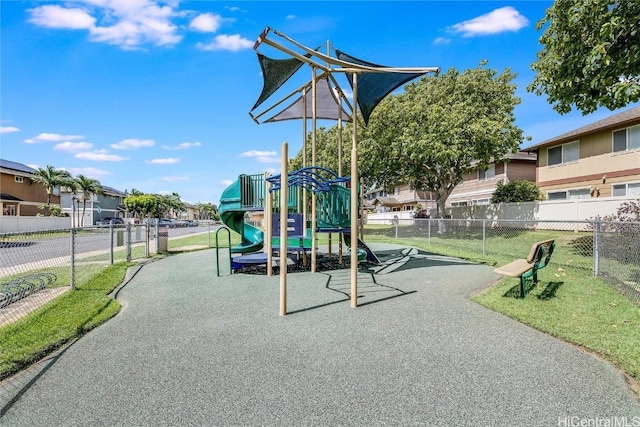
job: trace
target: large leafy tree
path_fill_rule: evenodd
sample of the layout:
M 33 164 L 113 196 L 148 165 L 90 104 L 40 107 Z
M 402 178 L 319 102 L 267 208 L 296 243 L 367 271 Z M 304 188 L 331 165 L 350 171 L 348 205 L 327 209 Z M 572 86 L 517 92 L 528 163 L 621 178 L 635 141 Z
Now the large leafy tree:
M 218 209 L 216 205 L 209 202 L 205 203 L 199 202 L 195 205 L 196 211 L 197 219 L 218 219 Z
M 30 178 L 30 184 L 40 184 L 45 188 L 47 195 L 47 200 L 45 214 L 47 216 L 49 215 L 51 203 L 51 195 L 53 195 L 56 188 L 68 188 L 73 190 L 76 184 L 72 176 L 68 171 L 58 169 L 48 164 L 45 168 L 39 168 Z
M 75 178 L 76 186 L 76 190 L 81 193 L 80 199 L 83 203 L 82 216 L 82 224 L 79 225 L 84 226 L 84 218 L 86 207 L 86 202 L 92 199 L 95 195 L 103 193 L 103 189 L 101 184 L 98 179 L 89 178 L 83 175 L 79 175 Z
M 462 182 L 464 174 L 478 168 L 484 168 L 496 159 L 500 159 L 508 152 L 516 152 L 523 139 L 523 132 L 515 125 L 514 108 L 521 100 L 515 96 L 514 74 L 507 69 L 500 74 L 496 71 L 485 67 L 487 62 L 482 62 L 479 67 L 460 72 L 452 68 L 443 74 L 423 78 L 406 86 L 404 93 L 387 97 L 374 112 L 359 144 L 359 169 L 367 184 L 375 184 L 390 188 L 400 183 L 407 183 L 417 189 L 435 192 L 440 215 L 444 210 L 445 202 L 457 184 Z
M 330 169 L 337 173 L 340 169 L 338 164 L 339 160 L 339 150 L 338 145 L 341 137 L 342 139 L 342 176 L 349 175 L 351 147 L 352 141 L 352 129 L 350 123 L 345 123 L 341 131 L 337 125 L 330 128 L 320 127 L 316 130 L 316 165 Z M 297 170 L 303 167 L 303 149 L 301 149 L 294 158 L 289 161 L 289 170 Z M 307 134 L 306 149 L 306 166 L 310 166 L 312 162 L 312 133 Z
M 130 195 L 125 198 L 123 203 L 128 212 L 131 212 L 137 218 L 141 219 L 154 216 L 159 217 L 158 213 L 159 201 L 155 195 L 147 194 L 139 194 L 135 195 Z
M 570 112 L 573 105 L 585 115 L 603 106 L 613 110 L 640 100 L 640 0 L 557 0 L 546 12 L 545 17 L 537 23 L 537 30 L 545 29 L 539 41 L 543 46 L 532 66 L 537 73 L 534 80 L 526 89 L 539 95 L 546 94 L 554 109 L 562 114 Z

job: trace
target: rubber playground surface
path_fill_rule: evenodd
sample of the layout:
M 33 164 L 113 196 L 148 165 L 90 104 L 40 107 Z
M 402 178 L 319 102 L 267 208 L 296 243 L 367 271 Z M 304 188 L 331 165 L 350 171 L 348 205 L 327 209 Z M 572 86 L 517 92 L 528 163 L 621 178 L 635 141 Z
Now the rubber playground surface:
M 279 317 L 279 278 L 245 273 L 216 277 L 215 250 L 178 254 L 143 266 L 117 294 L 124 307 L 119 315 L 80 339 L 47 364 L 32 382 L 25 381 L 23 393 L 0 419 L 1 426 L 496 426 L 558 426 L 588 420 L 640 419 L 640 402 L 632 395 L 622 375 L 614 367 L 594 356 L 473 303 L 467 296 L 499 278 L 491 268 L 402 246 L 375 244 L 372 248 L 384 263 L 376 270 L 359 271 L 359 308 L 349 308 L 350 270 L 288 274 L 288 316 Z

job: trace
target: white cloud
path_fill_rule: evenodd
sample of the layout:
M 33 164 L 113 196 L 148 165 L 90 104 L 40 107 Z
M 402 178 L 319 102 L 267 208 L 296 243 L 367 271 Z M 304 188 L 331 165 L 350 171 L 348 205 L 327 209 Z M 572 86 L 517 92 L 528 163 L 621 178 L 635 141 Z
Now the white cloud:
M 222 16 L 210 13 L 207 13 L 196 16 L 191 22 L 189 26 L 193 30 L 201 32 L 214 32 L 218 31 L 222 21 Z
M 130 139 L 126 139 L 119 142 L 115 144 L 111 144 L 110 147 L 114 149 L 123 150 L 134 150 L 140 148 L 147 147 L 151 147 L 155 145 L 155 141 L 150 139 L 145 139 L 143 140 L 139 139 L 134 138 Z
M 245 152 L 241 153 L 240 157 L 256 157 L 273 156 L 277 156 L 277 152 L 275 151 L 267 151 L 252 150 Z
M 239 155 L 242 157 L 250 157 L 255 158 L 257 162 L 262 163 L 277 163 L 281 162 L 281 159 L 276 151 L 269 151 L 249 150 L 251 151 L 244 152 Z
M 214 40 L 209 43 L 196 43 L 196 48 L 207 51 L 221 50 L 236 51 L 244 49 L 248 49 L 253 47 L 254 41 L 243 38 L 240 35 L 237 34 L 233 35 L 219 35 L 214 38 Z
M 162 146 L 162 148 L 170 150 L 178 150 L 189 149 L 194 147 L 198 147 L 202 146 L 202 143 L 198 142 L 194 142 L 192 143 L 188 142 L 184 142 L 172 147 L 170 146 Z
M 54 150 L 69 152 L 76 152 L 89 150 L 94 147 L 92 143 L 86 142 L 77 142 L 65 141 L 54 146 Z
M 232 184 L 235 181 L 229 180 L 223 180 L 219 182 L 221 183 L 221 184 L 226 187 Z
M 89 152 L 77 153 L 74 157 L 79 159 L 95 161 L 102 162 L 118 162 L 123 161 L 129 159 L 118 155 L 109 154 L 104 150 L 97 150 L 93 152 Z
M 31 14 L 30 23 L 50 28 L 83 29 L 88 30 L 91 41 L 116 45 L 124 49 L 139 49 L 141 45 L 149 43 L 158 46 L 172 46 L 182 40 L 183 36 L 178 34 L 178 27 L 170 20 L 181 14 L 173 10 L 179 3 L 174 3 L 163 5 L 154 0 L 138 0 L 134 1 L 120 0 L 85 0 L 87 10 L 56 5 L 45 5 L 28 10 Z
M 247 12 L 246 10 L 239 8 L 241 7 L 235 6 L 225 6 L 225 10 L 226 9 L 232 12 Z
M 173 182 L 188 181 L 189 179 L 188 177 L 184 176 L 166 176 L 168 177 L 163 177 L 162 180 L 166 182 Z
M 111 175 L 111 172 L 91 167 L 86 167 L 82 168 L 71 168 L 67 171 L 76 176 L 83 175 L 90 178 L 99 179 Z
M 20 129 L 16 127 L 10 126 L 0 126 L 0 134 L 17 132 L 21 130 Z
M 181 160 L 178 158 L 157 158 L 159 159 L 154 159 L 145 161 L 145 163 L 152 164 L 174 164 L 179 162 Z
M 48 142 L 60 142 L 70 140 L 77 140 L 85 137 L 82 135 L 64 135 L 52 133 L 40 133 L 40 134 L 32 138 L 27 139 L 23 142 L 31 144 L 33 143 Z
M 510 6 L 495 9 L 495 10 L 487 14 L 453 25 L 449 30 L 454 33 L 461 33 L 465 37 L 469 37 L 481 35 L 495 34 L 508 31 L 517 31 L 528 25 L 528 20 L 514 8 Z
M 290 20 L 291 20 L 296 18 L 296 15 L 290 14 L 291 15 L 287 15 L 285 19 Z
M 69 29 L 89 29 L 95 26 L 96 19 L 88 14 L 86 10 L 77 8 L 65 8 L 58 5 L 44 5 L 28 10 L 31 14 L 30 22 L 37 25 L 50 28 Z
M 442 37 L 437 37 L 433 42 L 434 45 L 445 45 L 450 43 L 452 41 L 448 38 Z

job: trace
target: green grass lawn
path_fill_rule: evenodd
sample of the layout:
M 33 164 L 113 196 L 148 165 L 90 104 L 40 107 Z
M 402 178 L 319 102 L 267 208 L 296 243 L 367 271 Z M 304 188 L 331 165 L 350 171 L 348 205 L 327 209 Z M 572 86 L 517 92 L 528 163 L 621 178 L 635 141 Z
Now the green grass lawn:
M 121 307 L 119 302 L 110 298 L 108 294 L 122 282 L 126 271 L 130 264 L 121 263 L 106 267 L 101 267 L 98 273 L 88 280 L 77 285 L 76 289 L 62 295 L 13 323 L 0 327 L 0 381 L 37 361 L 74 339 L 79 337 L 117 314 Z

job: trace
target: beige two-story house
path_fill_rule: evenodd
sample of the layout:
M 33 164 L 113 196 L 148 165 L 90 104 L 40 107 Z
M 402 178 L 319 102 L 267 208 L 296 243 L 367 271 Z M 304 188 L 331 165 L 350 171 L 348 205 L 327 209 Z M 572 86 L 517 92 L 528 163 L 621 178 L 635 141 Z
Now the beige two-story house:
M 554 200 L 599 197 L 616 197 L 640 195 L 640 107 L 635 107 L 535 145 L 526 150 L 538 152 L 537 173 L 536 182 L 546 200 Z
M 3 159 L 0 159 L 0 212 L 6 216 L 34 216 L 44 213 L 38 209 L 39 206 L 47 203 L 47 192 L 43 185 L 39 184 L 32 184 L 31 178 L 36 170 L 23 164 Z M 51 197 L 51 205 L 59 205 L 60 201 L 59 194 L 53 194 Z
M 489 204 L 498 182 L 508 183 L 512 181 L 526 180 L 531 181 L 535 181 L 536 177 L 536 162 L 537 156 L 535 152 L 522 151 L 515 153 L 509 153 L 503 157 L 500 161 L 489 164 L 486 169 L 479 168 L 463 176 L 463 181 L 455 187 L 453 191 L 447 200 L 447 205 L 452 207 L 459 206 L 484 205 Z
M 428 191 L 423 191 L 417 190 L 406 184 L 401 184 L 393 188 L 391 192 L 378 188 L 368 191 L 365 195 L 365 204 L 371 206 L 371 209 L 379 213 L 392 212 L 415 211 L 419 209 L 428 209 L 435 208 L 436 204 L 434 194 Z

